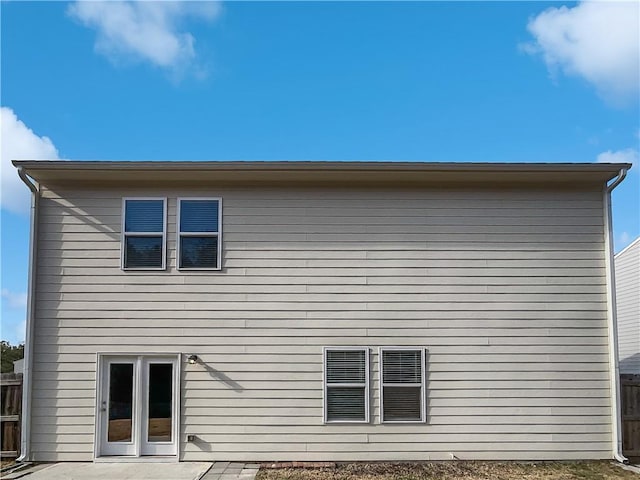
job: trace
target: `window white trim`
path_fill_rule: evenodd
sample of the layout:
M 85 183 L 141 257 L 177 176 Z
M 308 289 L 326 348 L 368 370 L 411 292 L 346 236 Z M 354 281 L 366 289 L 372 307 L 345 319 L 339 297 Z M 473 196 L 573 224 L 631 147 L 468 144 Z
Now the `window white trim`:
M 121 216 L 121 269 L 124 271 L 157 271 L 166 270 L 167 234 L 167 197 L 122 197 Z M 160 235 L 160 232 L 125 232 L 125 226 L 126 204 L 127 200 L 154 200 L 163 202 L 163 219 L 162 242 L 162 267 L 125 267 L 125 236 L 135 236 L 139 237 L 143 236 L 156 237 Z
M 367 347 L 341 346 L 323 347 L 323 420 L 324 424 L 347 424 L 351 423 L 364 424 L 370 423 L 370 349 Z M 365 405 L 365 414 L 363 420 L 329 420 L 327 417 L 327 391 L 328 387 L 327 376 L 327 351 L 361 351 L 365 353 L 365 381 L 364 385 Z M 362 387 L 363 383 L 342 383 L 338 384 L 332 384 L 332 386 L 341 387 Z
M 426 423 L 426 348 L 422 347 L 405 347 L 393 346 L 391 347 L 379 347 L 378 357 L 379 367 L 379 386 L 380 408 L 380 414 L 379 419 L 380 423 L 407 424 Z M 392 383 L 384 383 L 383 378 L 383 351 L 419 351 L 421 355 L 421 380 L 420 384 L 400 383 L 402 384 Z M 421 386 L 420 399 L 421 403 L 420 408 L 421 416 L 420 420 L 384 420 L 384 386 L 395 387 L 414 387 Z
M 176 227 L 176 269 L 180 271 L 219 271 L 222 267 L 222 215 L 223 211 L 222 204 L 222 197 L 177 197 L 177 204 Z M 218 201 L 218 232 L 180 232 L 181 204 L 182 200 L 207 201 Z M 218 238 L 217 245 L 217 266 L 212 268 L 206 267 L 180 267 L 181 254 L 180 250 L 181 246 L 181 236 L 214 237 Z

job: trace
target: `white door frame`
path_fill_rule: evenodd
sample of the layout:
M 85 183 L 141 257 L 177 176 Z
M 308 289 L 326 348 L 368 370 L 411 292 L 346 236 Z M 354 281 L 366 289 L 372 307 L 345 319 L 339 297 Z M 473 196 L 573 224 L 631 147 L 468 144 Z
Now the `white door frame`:
M 138 432 L 135 426 L 138 421 L 138 403 L 136 392 L 136 386 L 140 377 L 139 372 L 137 357 L 129 355 L 114 355 L 114 356 L 103 357 L 100 368 L 100 378 L 98 383 L 101 394 L 97 395 L 97 412 L 96 425 L 100 434 L 95 437 L 101 441 L 100 455 L 109 455 L 134 456 L 137 454 Z M 132 364 L 132 367 L 131 430 L 131 440 L 126 442 L 115 442 L 111 443 L 106 440 L 108 432 L 109 385 L 110 375 L 110 364 Z
M 174 357 L 150 355 L 145 355 L 141 357 L 140 365 L 141 371 L 141 396 L 143 400 L 142 405 L 140 445 L 140 455 L 144 456 L 151 455 L 162 455 L 166 456 L 177 455 L 178 420 L 179 414 L 179 409 L 177 409 L 180 385 L 178 381 L 177 373 L 180 366 L 179 360 Z M 152 364 L 159 364 L 158 363 L 171 364 L 173 369 L 172 384 L 172 406 L 173 404 L 171 423 L 171 441 L 167 442 L 156 441 L 152 442 L 148 440 L 148 424 L 149 414 L 148 410 L 149 400 L 149 369 Z
M 95 427 L 94 458 L 120 456 L 124 458 L 147 456 L 178 456 L 180 415 L 181 354 L 150 353 L 146 354 L 110 353 L 98 353 L 96 364 L 96 406 Z M 110 363 L 134 363 L 133 373 L 132 442 L 114 444 L 107 441 L 107 425 L 109 385 L 109 367 Z M 148 415 L 148 397 L 149 393 L 148 376 L 149 366 L 154 363 L 171 363 L 173 367 L 172 395 L 173 407 L 171 424 L 172 442 L 151 442 L 147 441 Z M 106 400 L 107 404 L 103 405 Z

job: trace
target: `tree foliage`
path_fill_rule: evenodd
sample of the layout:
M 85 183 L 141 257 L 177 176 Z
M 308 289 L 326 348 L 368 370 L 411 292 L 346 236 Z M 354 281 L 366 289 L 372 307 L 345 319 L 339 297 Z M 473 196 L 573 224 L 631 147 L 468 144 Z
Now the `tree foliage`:
M 1 359 L 1 373 L 9 373 L 13 372 L 13 361 L 24 358 L 24 344 L 12 345 L 8 342 L 3 340 L 1 342 L 1 353 L 0 351 Z

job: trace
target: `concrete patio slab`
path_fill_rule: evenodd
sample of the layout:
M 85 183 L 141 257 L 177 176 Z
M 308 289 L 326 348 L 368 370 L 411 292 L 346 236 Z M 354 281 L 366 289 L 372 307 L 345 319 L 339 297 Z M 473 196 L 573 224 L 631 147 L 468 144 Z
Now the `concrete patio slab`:
M 247 464 L 236 462 L 228 463 L 230 462 L 216 462 L 213 466 L 201 480 L 254 480 L 255 477 L 259 469 L 259 464 L 248 464 L 255 468 L 247 468 Z
M 152 463 L 75 463 L 67 462 L 55 464 L 26 476 L 24 480 L 199 480 L 208 471 L 212 464 L 207 462 Z

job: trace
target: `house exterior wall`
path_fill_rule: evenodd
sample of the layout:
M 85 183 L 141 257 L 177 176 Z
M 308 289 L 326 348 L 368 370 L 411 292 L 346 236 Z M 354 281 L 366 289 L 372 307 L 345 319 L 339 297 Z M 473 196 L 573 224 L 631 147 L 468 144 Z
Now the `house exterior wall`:
M 620 373 L 625 374 L 640 374 L 640 238 L 615 257 L 616 298 Z
M 607 327 L 602 191 L 425 189 L 249 188 L 178 188 L 174 186 L 119 190 L 43 188 L 40 205 L 33 376 L 32 452 L 34 461 L 92 460 L 94 453 L 96 362 L 97 352 L 196 354 L 220 376 L 182 360 L 180 460 L 405 460 L 464 459 L 552 459 L 611 458 L 612 437 Z M 371 346 L 371 423 L 364 425 L 323 425 L 323 346 Z M 423 424 L 379 424 L 378 346 L 419 346 L 427 348 L 427 422 Z M 122 196 L 166 196 L 168 200 L 168 270 L 161 272 L 125 272 L 119 268 Z M 180 272 L 175 269 L 176 197 L 214 196 L 223 198 L 223 267 L 221 272 Z M 198 435 L 198 443 L 186 443 L 186 434 Z

